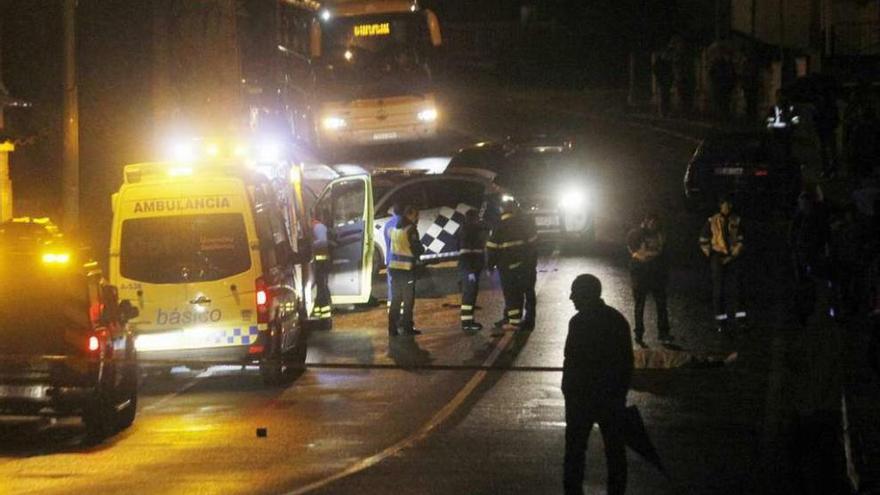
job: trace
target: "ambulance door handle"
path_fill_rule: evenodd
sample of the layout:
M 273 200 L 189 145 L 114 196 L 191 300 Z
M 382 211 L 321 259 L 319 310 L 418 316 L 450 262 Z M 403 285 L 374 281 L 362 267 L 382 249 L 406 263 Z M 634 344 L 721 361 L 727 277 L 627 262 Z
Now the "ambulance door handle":
M 191 305 L 192 304 L 209 304 L 211 303 L 211 299 L 203 295 L 195 299 L 189 301 Z

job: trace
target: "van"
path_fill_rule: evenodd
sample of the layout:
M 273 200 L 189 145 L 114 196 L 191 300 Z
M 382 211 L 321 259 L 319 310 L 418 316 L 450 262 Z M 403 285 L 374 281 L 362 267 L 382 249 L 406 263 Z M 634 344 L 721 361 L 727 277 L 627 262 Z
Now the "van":
M 131 300 L 141 315 L 131 321 L 136 333 L 135 345 L 141 362 L 170 367 L 181 363 L 196 367 L 214 363 L 258 363 L 266 383 L 278 383 L 293 369 L 303 366 L 308 345 L 303 320 L 306 311 L 294 278 L 294 257 L 283 207 L 269 179 L 236 161 L 225 162 L 155 163 L 126 165 L 123 185 L 114 196 L 109 265 L 111 282 L 119 288 L 120 298 Z
M 137 362 L 128 320 L 137 315 L 129 301 L 119 301 L 116 289 L 108 284 L 96 262 L 90 261 L 86 253 L 61 237 L 49 222 L 17 219 L 0 224 L 0 417 L 57 417 L 80 416 L 84 422 L 87 442 L 96 442 L 132 424 L 136 416 L 138 387 Z

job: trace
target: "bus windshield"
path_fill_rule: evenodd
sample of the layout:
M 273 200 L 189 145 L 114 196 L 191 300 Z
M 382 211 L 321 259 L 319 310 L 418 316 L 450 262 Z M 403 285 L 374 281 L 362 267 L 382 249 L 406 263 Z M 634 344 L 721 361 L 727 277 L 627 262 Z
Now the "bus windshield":
M 424 17 L 418 13 L 390 14 L 337 18 L 323 25 L 321 85 L 330 97 L 378 97 L 425 93 L 430 83 L 430 74 L 425 56 L 430 42 Z

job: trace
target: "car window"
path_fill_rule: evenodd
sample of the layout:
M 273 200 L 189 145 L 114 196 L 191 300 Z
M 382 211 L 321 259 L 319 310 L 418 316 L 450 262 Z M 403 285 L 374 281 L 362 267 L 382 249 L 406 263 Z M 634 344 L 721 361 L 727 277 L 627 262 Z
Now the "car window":
M 120 266 L 122 276 L 133 280 L 150 283 L 174 283 L 217 280 L 247 271 L 251 265 L 247 235 L 243 216 L 239 213 L 202 215 L 181 215 L 161 217 L 128 219 L 122 223 Z
M 502 152 L 498 149 L 471 148 L 463 150 L 451 158 L 446 170 L 458 168 L 481 168 L 496 171 L 499 167 L 503 166 L 504 156 Z
M 428 208 L 437 208 L 445 206 L 452 208 L 456 208 L 459 204 L 465 204 L 477 208 L 482 204 L 484 193 L 484 187 L 482 183 L 474 181 L 462 180 L 443 180 L 430 182 L 427 190 L 428 196 Z
M 333 226 L 337 227 L 356 223 L 363 220 L 365 196 L 364 182 L 360 180 L 346 180 L 332 186 L 331 195 L 331 215 Z
M 381 216 L 391 214 L 390 209 L 398 202 L 403 205 L 409 204 L 420 210 L 428 208 L 428 202 L 425 193 L 425 185 L 422 181 L 417 183 L 406 185 L 394 192 L 386 203 L 387 205 L 386 211 L 377 212 Z

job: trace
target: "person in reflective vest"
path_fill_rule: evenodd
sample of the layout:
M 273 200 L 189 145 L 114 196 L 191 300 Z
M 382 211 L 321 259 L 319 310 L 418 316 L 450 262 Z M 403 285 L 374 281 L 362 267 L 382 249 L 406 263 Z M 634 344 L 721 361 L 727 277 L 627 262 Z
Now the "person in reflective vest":
M 479 214 L 477 210 L 471 209 L 465 213 L 465 221 L 459 232 L 459 259 L 458 263 L 462 295 L 460 317 L 462 330 L 466 332 L 474 332 L 482 329 L 482 325 L 475 321 L 475 308 L 479 287 L 480 274 L 484 266 L 485 248 L 484 228 L 479 219 Z
M 422 333 L 414 328 L 413 317 L 413 310 L 415 298 L 416 268 L 420 257 L 424 251 L 417 229 L 419 211 L 412 206 L 408 205 L 403 208 L 404 214 L 394 228 L 390 230 L 390 240 L 391 254 L 388 267 L 391 281 L 391 295 L 388 316 L 388 328 L 389 336 L 406 335 L 417 335 Z
M 391 273 L 389 268 L 391 260 L 391 231 L 396 227 L 403 215 L 403 205 L 397 202 L 392 205 L 392 216 L 385 224 L 383 228 L 383 237 L 385 248 L 385 259 L 387 291 L 387 304 L 390 308 L 391 296 Z
M 777 90 L 776 95 L 776 104 L 770 109 L 766 118 L 766 126 L 771 134 L 773 147 L 771 150 L 777 153 L 776 160 L 781 163 L 788 161 L 792 156 L 793 137 L 794 127 L 800 123 L 800 118 L 795 108 L 781 90 Z
M 505 302 L 505 308 L 503 318 L 495 323 L 495 327 L 505 330 L 531 329 L 524 322 L 533 323 L 535 306 L 533 273 L 536 267 L 535 243 L 537 239 L 534 224 L 521 214 L 515 201 L 508 199 L 503 202 L 500 222 L 492 232 L 486 246 L 488 257 L 488 265 L 491 269 L 498 268 Z M 525 308 L 528 312 L 525 321 L 523 313 Z M 495 331 L 496 336 L 500 333 Z
M 329 285 L 329 277 L 332 265 L 330 259 L 330 243 L 327 226 L 321 221 L 320 214 L 316 213 L 312 220 L 312 246 L 316 292 L 316 296 L 313 311 L 313 318 L 329 322 L 332 316 L 331 304 L 332 300 Z
M 699 239 L 700 249 L 709 260 L 713 287 L 713 305 L 715 313 L 715 320 L 718 332 L 723 332 L 732 327 L 735 321 L 746 317 L 746 312 L 739 307 L 739 262 L 743 248 L 743 234 L 740 217 L 733 213 L 733 200 L 730 196 L 719 199 L 719 212 L 707 219 Z

